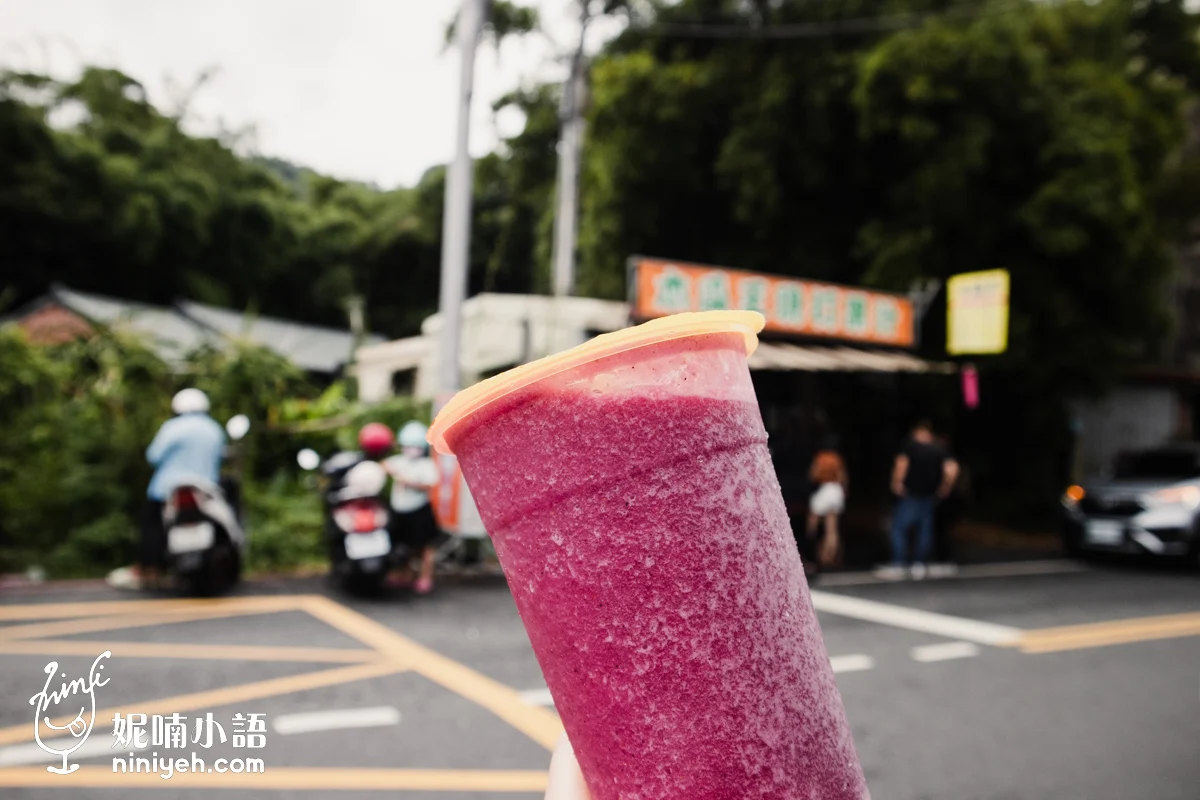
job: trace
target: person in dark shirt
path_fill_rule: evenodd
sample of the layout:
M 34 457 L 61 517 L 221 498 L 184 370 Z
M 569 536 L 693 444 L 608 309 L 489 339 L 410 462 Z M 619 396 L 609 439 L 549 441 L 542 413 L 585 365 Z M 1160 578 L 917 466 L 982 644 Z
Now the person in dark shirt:
M 947 574 L 954 572 L 952 540 L 952 533 L 966 508 L 969 479 L 965 465 L 961 464 L 957 478 L 948 495 L 938 503 L 935 514 L 934 537 L 931 560 L 931 575 L 935 569 Z M 947 453 L 952 452 L 952 446 L 948 437 L 944 435 L 935 435 L 935 443 Z
M 939 500 L 948 496 L 957 478 L 959 465 L 946 451 L 935 443 L 931 424 L 923 421 L 914 426 L 911 438 L 895 461 L 892 479 L 892 490 L 898 497 L 892 520 L 892 571 L 901 571 L 910 566 L 908 542 L 909 531 L 915 527 L 918 534 L 914 557 L 911 562 L 911 574 L 916 579 L 923 579 L 927 573 L 927 564 L 932 548 L 936 507 Z

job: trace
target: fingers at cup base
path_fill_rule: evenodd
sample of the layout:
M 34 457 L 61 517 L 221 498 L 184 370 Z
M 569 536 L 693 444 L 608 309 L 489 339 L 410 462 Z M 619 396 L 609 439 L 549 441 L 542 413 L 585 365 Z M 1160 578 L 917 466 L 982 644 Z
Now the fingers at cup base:
M 586 787 L 579 765 L 565 731 L 560 737 L 553 753 L 549 770 L 549 781 L 545 800 L 590 800 L 590 795 Z

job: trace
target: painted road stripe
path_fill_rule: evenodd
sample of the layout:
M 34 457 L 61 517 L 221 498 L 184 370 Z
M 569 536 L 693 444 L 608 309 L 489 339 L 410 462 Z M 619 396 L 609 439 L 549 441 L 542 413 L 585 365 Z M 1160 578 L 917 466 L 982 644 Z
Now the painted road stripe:
M 971 619 L 941 614 L 902 606 L 820 591 L 811 591 L 813 606 L 820 612 L 862 620 L 893 627 L 927 633 L 954 639 L 990 645 L 1003 646 L 1014 644 L 1020 639 L 1022 633 L 1019 629 Z
M 833 673 L 837 674 L 870 670 L 876 665 L 874 659 L 866 655 L 858 654 L 836 656 L 829 658 Z
M 265 610 L 257 605 L 238 607 L 204 607 L 186 608 L 143 615 L 124 614 L 7 626 L 0 628 L 0 641 L 40 639 L 112 630 L 159 626 L 205 620 L 229 618 L 239 616 L 269 614 L 292 609 L 282 608 L 269 608 Z
M 554 701 L 548 688 L 539 688 L 520 692 L 520 696 L 522 701 L 531 706 L 554 707 Z
M 1057 652 L 1155 640 L 1200 636 L 1200 612 L 1187 613 L 1110 621 L 1027 631 L 1017 643 L 1022 652 L 1032 654 Z
M 281 646 L 209 645 L 67 640 L 34 640 L 25 641 L 4 641 L 3 646 L 5 655 L 39 655 L 62 656 L 73 655 L 93 657 L 104 650 L 110 650 L 115 658 L 145 658 L 320 663 L 358 663 L 382 660 L 375 650 L 335 648 L 312 648 Z
M 0 621 L 13 621 L 104 616 L 116 614 L 139 614 L 191 610 L 234 609 L 256 608 L 266 612 L 295 609 L 299 603 L 311 595 L 274 595 L 206 599 L 190 598 L 155 600 L 135 600 L 100 602 L 38 603 L 0 605 Z
M 1034 561 L 968 565 L 959 567 L 955 573 L 946 577 L 977 578 L 1010 577 L 1083 573 L 1093 571 L 1088 565 L 1075 561 L 1060 559 L 1048 559 Z
M 339 709 L 315 712 L 284 714 L 273 717 L 273 730 L 280 735 L 289 735 L 322 731 L 394 726 L 401 722 L 400 710 L 390 706 L 373 707 L 354 709 Z
M 989 564 L 967 565 L 958 567 L 953 573 L 944 575 L 930 574 L 926 580 L 956 580 L 1066 574 L 1089 572 L 1092 568 L 1078 562 L 1061 559 L 1046 559 L 1030 561 Z M 834 573 L 821 576 L 820 585 L 828 587 L 835 587 L 886 584 L 893 582 L 880 579 L 871 572 L 855 571 L 856 572 Z
M 910 650 L 910 654 L 913 660 L 923 663 L 927 663 L 974 657 L 980 653 L 980 649 L 976 644 L 969 642 L 949 642 L 915 647 Z
M 308 613 L 347 634 L 373 647 L 388 658 L 402 659 L 409 669 L 465 699 L 482 707 L 547 749 L 552 751 L 562 731 L 562 723 L 553 711 L 525 704 L 517 691 L 435 651 L 421 645 L 360 613 L 319 595 L 306 601 L 304 608 Z
M 86 742 L 69 756 L 71 762 L 103 756 L 117 757 L 127 755 L 132 752 L 148 749 L 134 747 L 132 742 L 124 748 L 112 749 L 113 739 L 109 732 L 93 729 Z M 0 748 L 0 768 L 40 764 L 61 764 L 61 756 L 52 755 L 34 743 L 27 744 Z M 45 744 L 54 749 L 58 749 L 60 745 L 70 745 L 70 738 L 44 739 Z
M 830 657 L 831 670 L 836 674 L 865 671 L 875 668 L 875 660 L 869 656 L 861 654 L 850 654 Z M 522 701 L 532 706 L 554 707 L 554 702 L 548 688 L 542 688 L 523 691 L 519 693 Z
M 168 714 L 202 710 L 254 700 L 386 676 L 405 671 L 405 664 L 385 662 L 354 665 L 270 679 L 258 682 L 145 701 L 132 702 L 127 705 L 96 710 L 97 719 L 112 720 L 114 713 Z M 0 744 L 13 744 L 27 741 L 31 736 L 30 724 L 24 723 L 0 729 Z M 55 725 L 62 726 L 71 721 L 71 717 L 63 716 L 50 721 Z
M 0 787 L 69 789 L 90 788 L 141 788 L 162 791 L 165 784 L 173 790 L 186 788 L 251 790 L 256 792 L 290 790 L 294 791 L 313 790 L 336 792 L 357 791 L 408 791 L 541 793 L 547 789 L 547 774 L 543 771 L 383 769 L 270 767 L 261 773 L 175 773 L 168 782 L 156 773 L 125 774 L 112 772 L 110 764 L 83 765 L 76 772 L 66 775 L 49 774 L 43 766 L 0 768 Z

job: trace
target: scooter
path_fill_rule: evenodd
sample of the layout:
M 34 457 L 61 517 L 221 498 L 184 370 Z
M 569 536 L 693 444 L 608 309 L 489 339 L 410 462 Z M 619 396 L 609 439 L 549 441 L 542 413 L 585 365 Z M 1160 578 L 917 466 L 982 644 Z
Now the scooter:
M 222 479 L 223 487 L 199 476 L 193 476 L 182 481 L 172 490 L 164 506 L 163 519 L 166 536 L 166 564 L 168 573 L 190 594 L 210 596 L 226 593 L 240 579 L 245 545 L 245 539 L 240 510 L 236 501 L 238 483 L 236 477 L 228 476 Z M 237 415 L 228 421 L 226 429 L 234 448 L 250 429 L 250 420 L 244 415 Z M 235 454 L 227 451 L 227 460 L 240 463 Z
M 320 467 L 326 481 L 323 491 L 325 504 L 325 534 L 331 562 L 331 575 L 348 593 L 378 593 L 394 564 L 402 563 L 411 556 L 404 545 L 393 542 L 388 527 L 391 512 L 382 495 L 387 482 L 387 471 L 379 464 L 351 453 L 339 453 L 322 464 L 319 455 L 311 450 L 302 450 L 296 459 L 303 469 L 310 470 Z

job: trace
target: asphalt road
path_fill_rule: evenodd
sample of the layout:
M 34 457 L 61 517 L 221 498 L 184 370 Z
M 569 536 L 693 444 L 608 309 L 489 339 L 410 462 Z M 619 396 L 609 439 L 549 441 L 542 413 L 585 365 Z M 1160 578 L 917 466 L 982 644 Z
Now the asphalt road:
M 319 580 L 249 584 L 235 597 L 213 604 L 138 597 L 92 588 L 13 593 L 0 600 L 0 791 L 5 800 L 66 798 L 325 798 L 394 796 L 413 800 L 538 799 L 557 723 L 515 609 L 501 580 L 480 579 L 443 584 L 433 597 L 354 600 L 329 592 Z M 1178 570 L 1049 563 L 979 567 L 955 579 L 893 584 L 833 575 L 813 595 L 874 800 L 1196 799 L 1200 785 L 1200 574 Z M 264 714 L 265 748 L 189 747 L 172 755 L 264 759 L 266 774 L 156 776 L 112 774 L 112 732 L 112 709 L 195 718 L 210 712 L 230 735 L 235 713 Z M 97 697 L 101 713 L 73 776 L 51 775 L 43 767 L 53 760 L 33 745 L 31 697 L 44 685 L 43 667 L 53 658 L 70 678 L 85 676 L 97 653 L 112 650 Z

